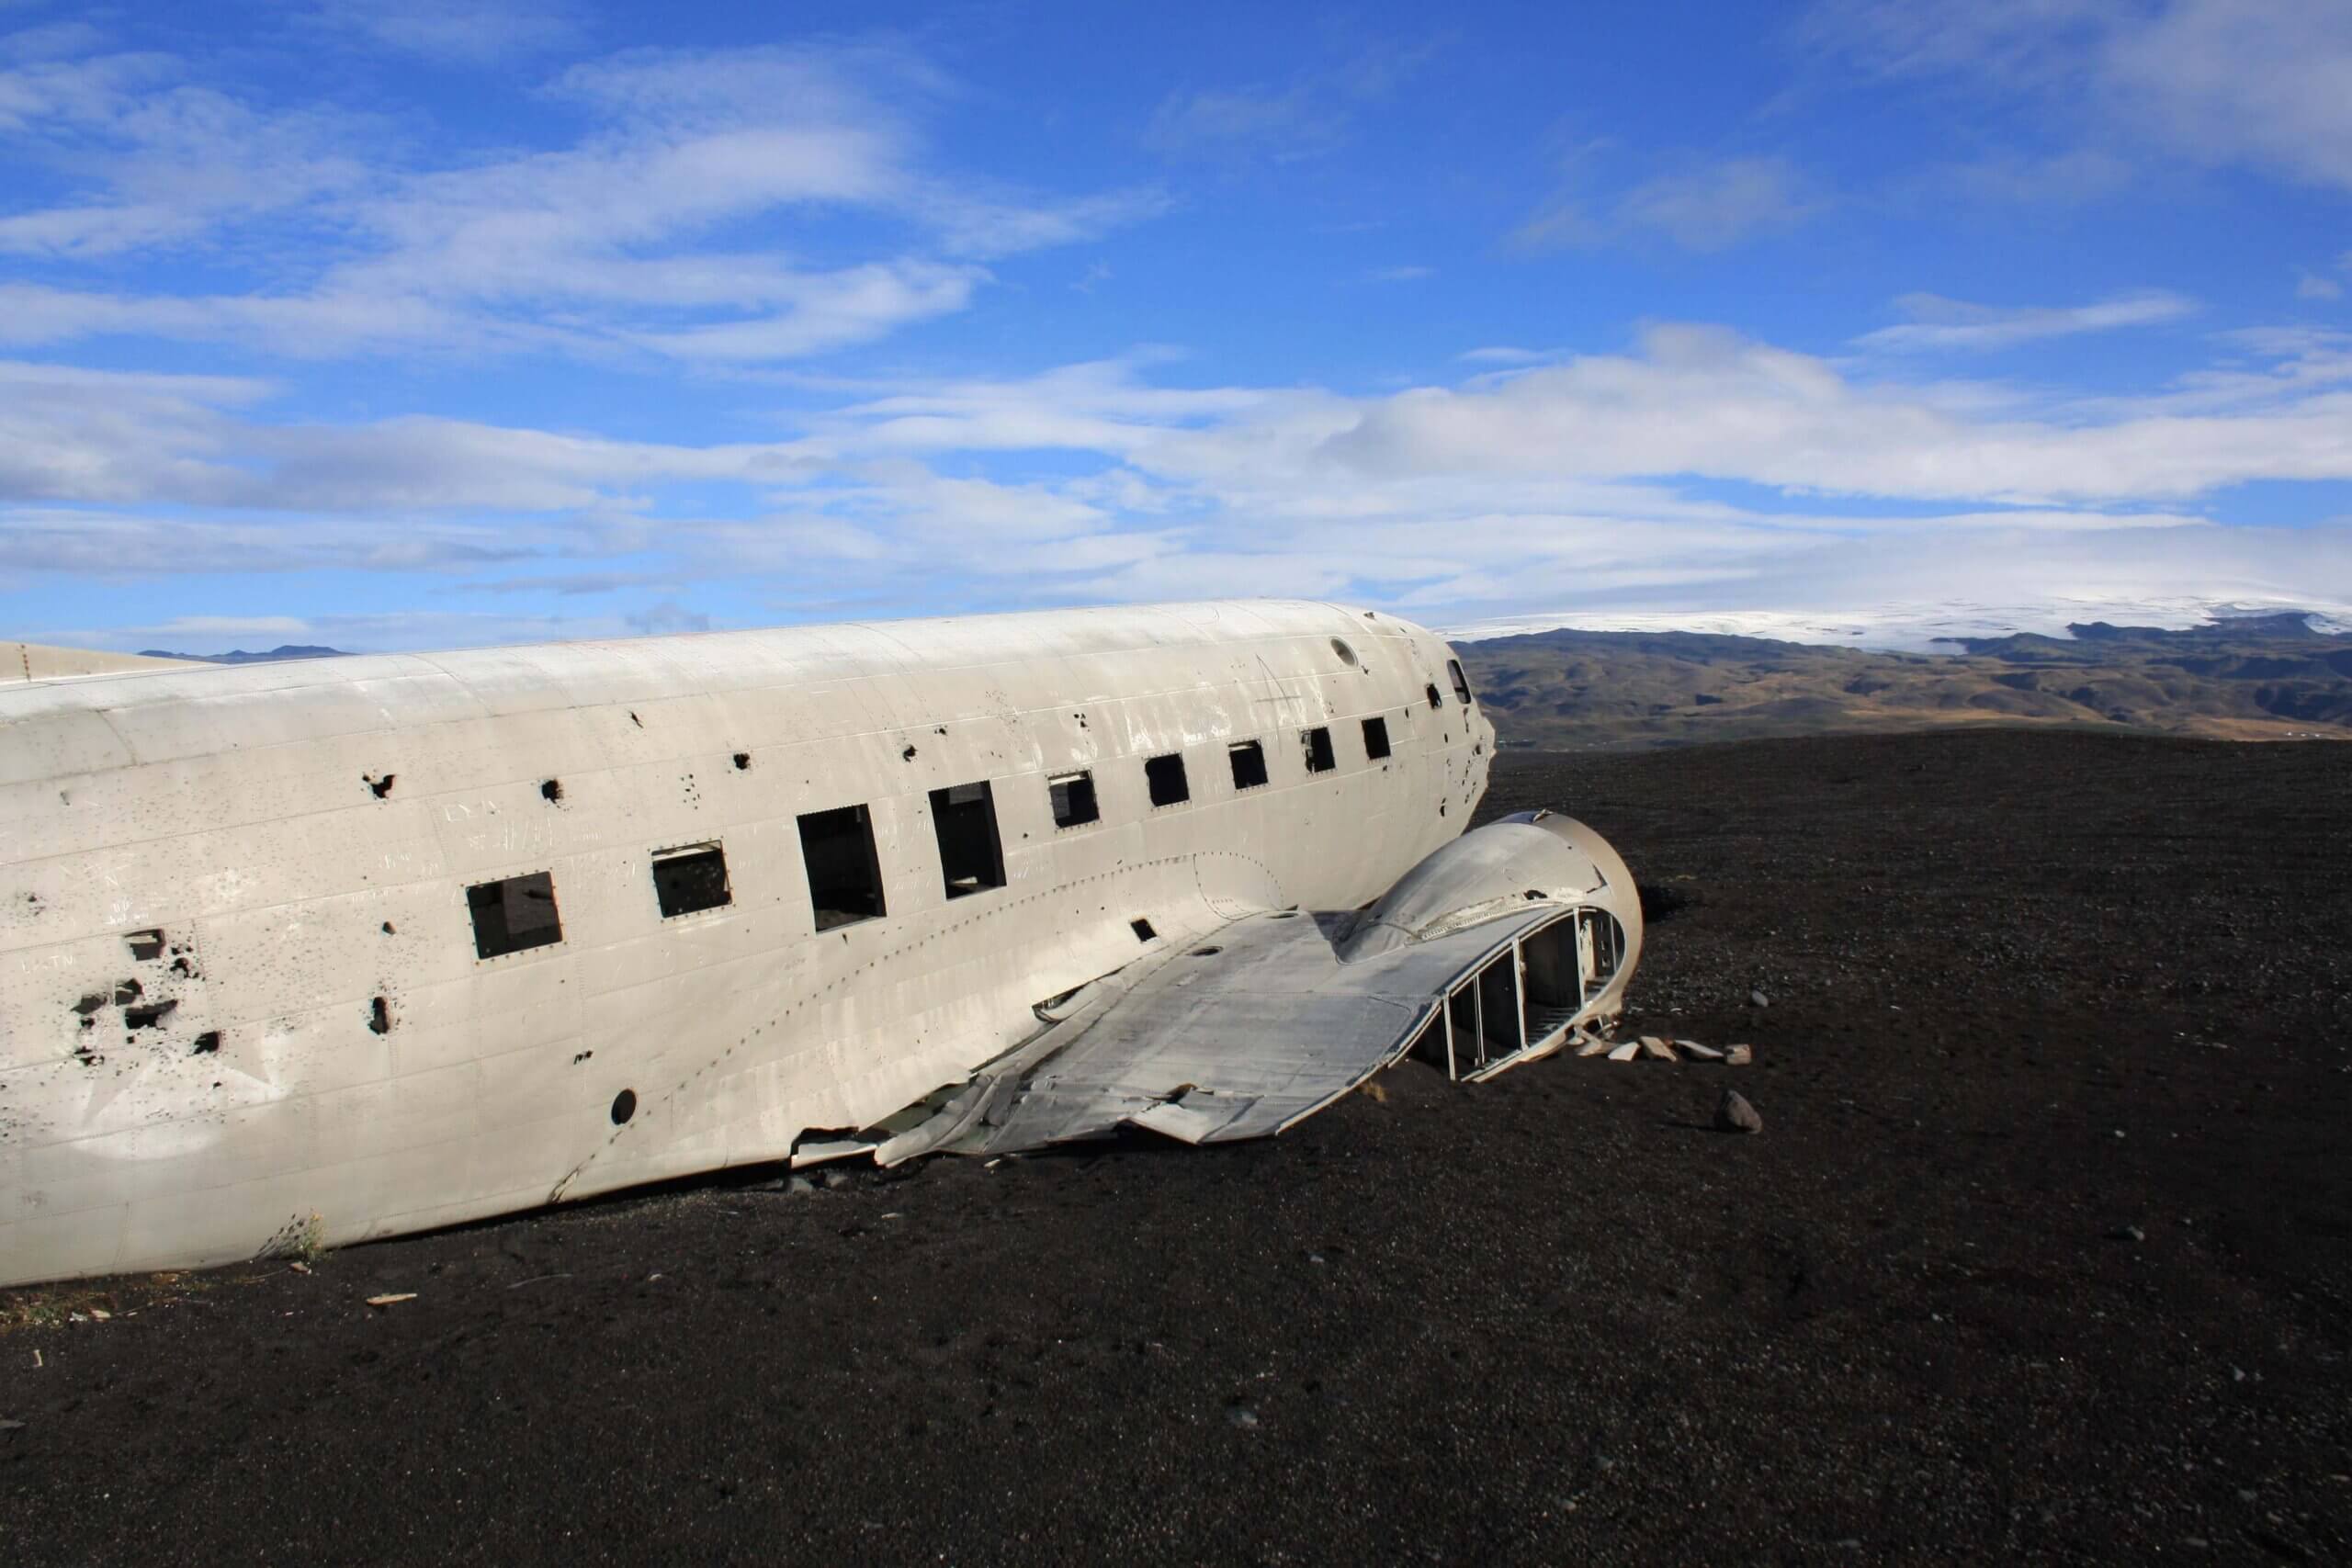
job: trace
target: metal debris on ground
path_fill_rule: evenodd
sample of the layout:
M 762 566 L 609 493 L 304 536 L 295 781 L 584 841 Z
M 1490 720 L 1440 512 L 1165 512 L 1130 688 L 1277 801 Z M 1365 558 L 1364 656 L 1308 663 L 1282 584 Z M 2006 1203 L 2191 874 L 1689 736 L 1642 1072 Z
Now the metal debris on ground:
M 416 1299 L 417 1292 L 401 1292 L 381 1294 L 367 1298 L 366 1303 L 371 1307 L 381 1308 Z
M 1610 1061 L 1623 1062 L 1642 1057 L 1676 1063 L 1684 1059 L 1737 1066 L 1749 1065 L 1753 1058 L 1752 1046 L 1743 1043 L 1716 1048 L 1693 1040 L 1646 1034 L 1619 1044 L 1605 1038 L 1585 1038 L 1575 1054 L 1580 1057 L 1605 1054 Z

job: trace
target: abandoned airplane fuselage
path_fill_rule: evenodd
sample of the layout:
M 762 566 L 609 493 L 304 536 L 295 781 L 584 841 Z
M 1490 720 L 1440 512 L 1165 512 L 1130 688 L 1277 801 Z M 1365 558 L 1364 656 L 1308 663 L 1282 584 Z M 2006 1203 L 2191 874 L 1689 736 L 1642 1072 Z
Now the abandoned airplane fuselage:
M 1417 1045 L 1465 1078 L 1552 1050 L 1586 1019 L 1615 1013 L 1642 938 L 1632 879 L 1599 837 L 1564 818 L 1532 816 L 1461 833 L 1484 788 L 1494 735 L 1443 642 L 1411 624 L 1326 604 L 1252 601 L 919 621 L 32 681 L 0 691 L 0 1283 L 220 1261 L 401 1233 L 750 1161 L 1026 1147 L 1143 1126 L 1193 1143 L 1279 1131 Z

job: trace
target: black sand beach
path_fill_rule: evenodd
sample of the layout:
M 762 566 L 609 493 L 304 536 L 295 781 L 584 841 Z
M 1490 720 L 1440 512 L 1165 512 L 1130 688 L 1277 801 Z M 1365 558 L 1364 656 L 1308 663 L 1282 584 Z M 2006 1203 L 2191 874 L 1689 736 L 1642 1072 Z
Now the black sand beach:
M 1588 819 L 1623 850 L 1657 910 L 1627 1030 L 1754 1044 L 1753 1066 L 1557 1059 L 1468 1089 L 1409 1063 L 1280 1140 L 1196 1152 L 1148 1139 L 987 1167 L 947 1158 L 795 1195 L 763 1171 L 286 1263 L 0 1293 L 0 1562 L 1182 1561 L 2346 1560 L 2352 1536 L 2352 749 L 1985 731 L 1772 741 L 1633 755 L 1502 758 L 1486 814 L 1549 804 Z M 1708 1130 L 1726 1084 L 1761 1111 L 1760 1134 Z

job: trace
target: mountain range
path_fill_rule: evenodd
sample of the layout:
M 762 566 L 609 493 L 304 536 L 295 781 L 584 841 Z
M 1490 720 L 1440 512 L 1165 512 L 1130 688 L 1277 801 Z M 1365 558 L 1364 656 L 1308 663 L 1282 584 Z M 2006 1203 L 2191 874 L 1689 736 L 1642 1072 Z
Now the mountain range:
M 1938 639 L 1939 653 L 1871 650 L 1696 632 L 1559 629 L 1456 644 L 1505 746 L 1561 750 L 1626 748 L 1851 730 L 1905 730 L 1953 725 L 2018 724 L 2158 732 L 2234 739 L 2352 739 L 2352 636 L 2317 630 L 2304 613 L 2228 616 L 2186 629 L 2078 622 L 2064 637 L 2031 633 Z

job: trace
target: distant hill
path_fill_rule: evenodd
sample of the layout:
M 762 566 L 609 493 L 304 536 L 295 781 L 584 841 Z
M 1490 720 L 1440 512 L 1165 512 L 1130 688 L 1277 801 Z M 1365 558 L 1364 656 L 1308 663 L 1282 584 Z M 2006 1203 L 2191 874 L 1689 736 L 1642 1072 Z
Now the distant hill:
M 2301 614 L 2232 618 L 2185 630 L 2088 623 L 2069 626 L 2070 639 L 2031 634 L 1952 639 L 1951 655 L 1883 652 L 1697 633 L 1560 630 L 1460 644 L 1459 649 L 1505 745 L 1555 750 L 1639 747 L 1842 730 L 1895 730 L 1989 723 L 2077 726 L 2245 739 L 2352 739 L 2352 637 L 2316 632 Z
M 317 646 L 284 645 L 265 652 L 236 649 L 224 653 L 208 655 L 152 649 L 140 650 L 142 657 L 228 664 L 244 664 L 345 656 L 345 650 Z

